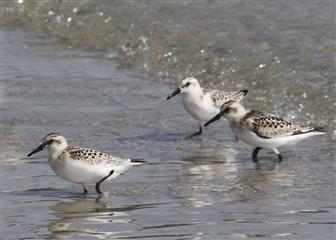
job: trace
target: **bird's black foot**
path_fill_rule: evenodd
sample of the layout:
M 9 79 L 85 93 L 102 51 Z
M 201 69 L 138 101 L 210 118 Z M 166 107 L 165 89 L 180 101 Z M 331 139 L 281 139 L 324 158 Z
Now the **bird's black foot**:
M 84 195 L 88 193 L 88 191 L 83 183 L 83 193 Z
M 190 139 L 196 136 L 198 136 L 202 134 L 202 127 L 200 127 L 198 132 L 196 132 L 186 137 L 186 139 Z
M 95 186 L 95 189 L 96 191 L 99 195 L 102 194 L 101 189 L 100 191 L 100 186 L 101 182 L 97 182 Z
M 101 190 L 100 189 L 100 184 L 105 180 L 111 176 L 114 172 L 114 170 L 111 170 L 109 174 L 110 175 L 108 175 L 100 180 L 100 181 L 96 183 L 95 188 L 95 189 L 98 194 L 102 194 Z
M 252 159 L 255 164 L 256 162 L 257 164 L 258 160 L 257 156 L 259 152 L 261 149 L 260 147 L 256 147 L 253 152 L 252 155 Z
M 282 156 L 281 154 L 277 154 L 278 158 L 278 161 L 281 162 L 282 162 L 283 157 Z
M 100 204 L 101 202 L 100 201 L 102 198 L 102 194 L 100 194 L 96 197 L 95 202 L 96 204 Z

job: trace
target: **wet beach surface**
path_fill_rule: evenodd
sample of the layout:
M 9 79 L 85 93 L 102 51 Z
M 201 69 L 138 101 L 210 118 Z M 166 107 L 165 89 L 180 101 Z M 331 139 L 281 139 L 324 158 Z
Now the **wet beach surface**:
M 280 165 L 272 153 L 262 150 L 260 164 L 253 164 L 250 157 L 253 148 L 235 140 L 225 121 L 221 121 L 207 128 L 203 137 L 183 141 L 184 136 L 197 130 L 197 122 L 191 119 L 184 110 L 178 97 L 165 101 L 166 97 L 175 87 L 117 67 L 112 61 L 103 59 L 92 53 L 66 49 L 44 33 L 12 31 L 3 31 L 3 71 L 2 75 L 3 101 L 2 201 L 5 239 L 246 239 L 335 239 L 335 175 L 334 144 L 329 135 L 309 139 L 294 147 L 281 149 L 285 159 Z M 98 199 L 92 185 L 89 189 L 90 193 L 84 198 L 81 194 L 81 187 L 56 177 L 48 165 L 46 150 L 29 159 L 25 155 L 36 147 L 47 133 L 55 131 L 62 133 L 72 145 L 94 148 L 121 157 L 143 157 L 148 163 L 130 170 L 115 180 L 102 185 L 105 195 Z

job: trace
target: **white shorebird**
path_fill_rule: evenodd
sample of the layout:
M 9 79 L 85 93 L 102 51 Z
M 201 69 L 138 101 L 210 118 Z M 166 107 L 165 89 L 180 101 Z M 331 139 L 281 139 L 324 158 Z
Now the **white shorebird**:
M 286 121 L 271 114 L 252 110 L 248 111 L 239 103 L 231 101 L 224 104 L 221 108 L 220 113 L 215 116 L 203 126 L 206 126 L 219 119 L 223 116 L 229 121 L 230 127 L 236 136 L 241 140 L 250 145 L 256 146 L 252 154 L 253 161 L 256 162 L 258 153 L 261 149 L 268 149 L 274 151 L 281 162 L 282 157 L 278 150 L 278 147 L 295 144 L 304 139 L 311 136 L 325 134 L 325 133 L 321 127 L 316 127 L 318 128 L 296 125 Z
M 214 116 L 219 113 L 221 107 L 224 103 L 232 100 L 235 101 L 240 102 L 245 95 L 247 94 L 248 90 L 232 91 L 229 92 L 216 89 L 205 89 L 201 87 L 197 79 L 192 77 L 188 77 L 180 81 L 179 86 L 174 92 L 167 97 L 167 101 L 168 100 L 176 95 L 181 93 L 183 96 L 183 104 L 188 113 L 194 118 L 199 121 L 199 131 L 189 136 L 189 137 L 193 137 L 202 134 L 202 125 Z
M 100 185 L 103 181 L 113 179 L 131 167 L 142 163 L 146 161 L 139 159 L 121 159 L 95 150 L 84 148 L 68 146 L 66 139 L 61 135 L 57 133 L 50 133 L 42 139 L 42 144 L 30 153 L 29 152 L 28 157 L 46 148 L 47 148 L 49 157 L 48 158 L 48 162 L 55 173 L 64 179 L 72 182 L 81 184 L 83 186 L 84 194 L 88 192 L 84 184 L 96 183 L 95 188 L 98 194 L 101 194 Z

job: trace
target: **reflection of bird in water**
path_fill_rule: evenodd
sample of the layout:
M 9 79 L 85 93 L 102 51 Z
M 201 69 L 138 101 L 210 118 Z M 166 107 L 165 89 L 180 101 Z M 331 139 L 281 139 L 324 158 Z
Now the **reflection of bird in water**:
M 50 233 L 49 239 L 67 239 L 76 236 L 94 236 L 98 238 L 112 235 L 114 232 L 106 231 L 96 231 L 102 224 L 119 223 L 129 223 L 133 220 L 127 218 L 128 214 L 124 211 L 120 211 L 120 209 L 112 209 L 108 204 L 104 202 L 98 197 L 96 200 L 83 198 L 76 199 L 69 202 L 61 202 L 49 207 L 54 213 L 56 220 L 48 224 L 48 229 Z
M 186 206 L 191 207 L 202 207 L 212 205 L 216 203 L 224 203 L 245 201 L 252 198 L 253 199 L 263 201 L 266 195 L 276 190 L 280 193 L 287 194 L 287 192 L 279 191 L 285 187 L 289 187 L 293 185 L 294 173 L 285 169 L 278 171 L 279 163 L 265 165 L 251 164 L 236 160 L 237 151 L 232 148 L 222 148 L 218 149 L 202 147 L 190 151 L 184 160 L 189 162 L 189 164 L 183 164 L 183 174 L 179 178 L 181 189 L 178 193 L 184 200 Z
M 283 204 L 283 200 L 281 197 L 289 194 L 290 190 L 295 182 L 295 170 L 286 168 L 279 168 L 279 163 L 270 162 L 269 164 L 260 165 L 256 164 L 251 168 L 245 168 L 238 172 L 237 177 L 234 184 L 230 187 L 230 191 L 228 193 L 232 202 L 249 201 L 257 202 L 258 201 L 264 202 L 265 201 L 273 201 L 278 204 Z
M 211 205 L 218 200 L 217 197 L 223 199 L 226 192 L 228 192 L 232 183 L 236 178 L 237 173 L 236 150 L 230 147 L 226 148 L 221 147 L 220 149 L 216 149 L 201 147 L 190 152 L 187 157 L 184 158 L 185 161 L 189 161 L 189 164 L 183 164 L 183 174 L 180 179 L 183 183 L 183 190 L 181 194 L 187 196 L 186 205 L 194 207 L 201 207 Z

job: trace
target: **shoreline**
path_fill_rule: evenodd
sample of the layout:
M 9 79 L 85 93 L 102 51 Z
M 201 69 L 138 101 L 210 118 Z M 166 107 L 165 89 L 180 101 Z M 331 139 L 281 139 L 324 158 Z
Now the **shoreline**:
M 184 136 L 194 131 L 197 124 L 184 110 L 179 98 L 169 103 L 165 98 L 176 86 L 139 77 L 136 72 L 119 69 L 113 62 L 93 57 L 87 52 L 67 50 L 53 45 L 50 39 L 23 32 L 7 32 L 5 60 L 4 64 L 6 83 L 5 92 L 8 99 L 15 99 L 10 106 L 4 106 L 5 121 L 10 121 L 16 126 L 13 132 L 17 139 L 19 149 L 17 162 L 11 160 L 3 164 L 3 184 L 5 236 L 9 238 L 63 238 L 79 237 L 108 239 L 112 236 L 119 238 L 139 238 L 150 235 L 165 240 L 167 236 L 198 238 L 200 232 L 212 240 L 224 236 L 284 236 L 298 236 L 308 239 L 319 237 L 332 238 L 334 233 L 330 225 L 335 216 L 334 197 L 330 194 L 335 189 L 333 156 L 326 153 L 325 149 L 334 149 L 333 142 L 323 136 L 318 142 L 312 138 L 292 149 L 284 149 L 286 158 L 281 165 L 271 159 L 273 154 L 264 153 L 261 166 L 255 166 L 250 159 L 251 150 L 246 144 L 235 142 L 225 120 L 207 129 L 202 138 L 186 141 L 179 140 Z M 133 169 L 111 182 L 106 183 L 103 187 L 105 194 L 101 200 L 96 201 L 96 195 L 90 195 L 83 200 L 80 186 L 65 181 L 55 175 L 47 164 L 45 151 L 32 160 L 21 159 L 39 143 L 44 135 L 51 131 L 58 131 L 65 135 L 71 144 L 95 149 L 121 157 L 142 157 L 149 163 Z

